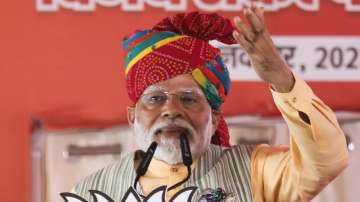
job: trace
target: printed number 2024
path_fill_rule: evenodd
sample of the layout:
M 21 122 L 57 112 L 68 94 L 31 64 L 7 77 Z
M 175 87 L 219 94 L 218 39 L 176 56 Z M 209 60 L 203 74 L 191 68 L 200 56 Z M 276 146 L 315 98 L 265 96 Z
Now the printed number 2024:
M 321 54 L 320 60 L 316 63 L 316 67 L 319 68 L 325 68 L 329 67 L 326 65 L 327 61 L 330 63 L 331 67 L 335 68 L 339 68 L 344 67 L 350 69 L 357 69 L 358 67 L 356 63 L 356 62 L 358 58 L 359 54 L 358 50 L 354 47 L 349 47 L 345 49 L 336 46 L 330 49 L 327 49 L 323 47 L 318 47 L 317 46 L 316 51 L 320 52 Z

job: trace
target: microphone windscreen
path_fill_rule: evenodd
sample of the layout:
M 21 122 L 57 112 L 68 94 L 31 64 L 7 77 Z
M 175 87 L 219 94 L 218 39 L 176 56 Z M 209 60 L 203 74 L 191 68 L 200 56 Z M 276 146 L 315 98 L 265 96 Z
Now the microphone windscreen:
M 185 130 L 181 133 L 180 138 L 180 144 L 183 160 L 184 165 L 189 166 L 192 164 L 192 157 L 190 149 L 190 147 L 187 136 L 188 132 L 188 130 Z
M 157 143 L 156 142 L 152 142 L 152 143 L 149 147 L 144 157 L 141 162 L 136 171 L 137 175 L 142 176 L 144 175 L 148 168 L 151 160 L 152 159 L 156 149 L 157 145 Z

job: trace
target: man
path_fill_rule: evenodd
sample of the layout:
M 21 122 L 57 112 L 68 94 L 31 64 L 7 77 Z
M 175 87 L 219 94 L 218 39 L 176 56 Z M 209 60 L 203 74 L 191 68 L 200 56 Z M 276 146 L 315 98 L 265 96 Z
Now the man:
M 287 201 L 309 201 L 346 167 L 348 155 L 344 136 L 333 113 L 320 99 L 315 96 L 305 82 L 291 72 L 279 55 L 271 39 L 264 22 L 263 10 L 255 6 L 244 9 L 244 14 L 249 22 L 248 27 L 238 18 L 234 18 L 235 30 L 228 20 L 214 14 L 201 14 L 197 13 L 181 14 L 165 19 L 151 29 L 137 32 L 131 37 L 125 40 L 124 46 L 127 50 L 126 67 L 127 87 L 130 98 L 134 101 L 134 106 L 128 108 L 128 120 L 134 131 L 135 139 L 140 149 L 145 151 L 154 140 L 158 146 L 149 167 L 144 175 L 139 178 L 137 192 L 146 196 L 158 187 L 165 185 L 169 188 L 185 179 L 187 175 L 187 167 L 183 164 L 179 142 L 180 134 L 186 131 L 194 161 L 191 165 L 191 176 L 182 184 L 166 192 L 167 202 L 182 188 L 196 185 L 198 189 L 192 201 Z M 209 45 L 208 41 L 214 39 L 230 44 L 238 42 L 247 53 L 255 70 L 261 79 L 270 84 L 274 100 L 288 125 L 290 132 L 290 146 L 271 147 L 267 144 L 254 147 L 243 145 L 229 147 L 229 135 L 220 108 L 229 91 L 230 83 L 228 72 L 221 59 L 219 50 Z M 88 177 L 74 188 L 74 192 L 88 199 L 90 198 L 88 190 L 100 190 L 116 201 L 120 201 L 129 187 L 134 183 L 136 176 L 135 171 L 143 158 L 141 152 L 135 152 L 116 163 L 101 170 Z

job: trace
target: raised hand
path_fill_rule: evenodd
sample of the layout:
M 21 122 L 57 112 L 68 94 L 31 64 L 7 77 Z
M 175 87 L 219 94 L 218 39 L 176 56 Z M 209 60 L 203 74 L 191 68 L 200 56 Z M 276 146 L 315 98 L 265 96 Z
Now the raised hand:
M 253 67 L 261 79 L 270 84 L 276 91 L 283 92 L 289 92 L 292 88 L 295 81 L 291 71 L 278 52 L 267 29 L 264 18 L 264 10 L 252 4 L 251 7 L 243 9 L 243 13 L 249 23 L 249 27 L 238 17 L 234 17 L 234 23 L 237 30 L 233 32 L 233 36 L 243 49 L 245 50 L 249 57 Z

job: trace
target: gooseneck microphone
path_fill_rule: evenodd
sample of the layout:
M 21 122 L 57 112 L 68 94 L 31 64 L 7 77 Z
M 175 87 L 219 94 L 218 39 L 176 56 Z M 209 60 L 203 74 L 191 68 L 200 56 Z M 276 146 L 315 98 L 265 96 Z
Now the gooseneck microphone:
M 191 166 L 193 162 L 190 147 L 189 142 L 187 137 L 189 133 L 189 131 L 185 129 L 180 135 L 180 146 L 182 155 L 183 163 L 187 168 L 188 173 L 186 178 L 172 186 L 167 189 L 167 191 L 169 191 L 179 186 L 185 182 L 190 178 L 191 172 Z M 144 158 L 143 158 L 138 167 L 136 170 L 136 176 L 133 187 L 135 191 L 136 189 L 139 178 L 145 174 L 149 166 L 154 154 L 157 147 L 157 143 L 153 142 L 149 147 L 145 154 Z M 144 198 L 146 197 L 141 195 L 139 195 Z
M 140 177 L 144 175 L 146 172 L 152 159 L 154 154 L 157 147 L 157 143 L 155 142 L 156 141 L 152 142 L 145 154 L 144 158 L 143 158 L 138 167 L 136 170 L 136 174 L 137 174 L 133 185 L 135 190 L 136 190 L 137 183 Z
M 193 162 L 189 143 L 187 136 L 188 134 L 188 130 L 185 130 L 181 133 L 180 138 L 180 144 L 182 155 L 183 160 L 183 164 L 187 166 L 191 166 Z
M 182 154 L 183 162 L 183 163 L 187 168 L 188 174 L 187 172 L 187 177 L 183 180 L 170 187 L 169 187 L 167 191 L 169 191 L 179 186 L 185 182 L 190 178 L 191 173 L 192 157 L 189 142 L 187 136 L 189 132 L 185 129 L 181 134 L 180 137 L 180 146 Z

